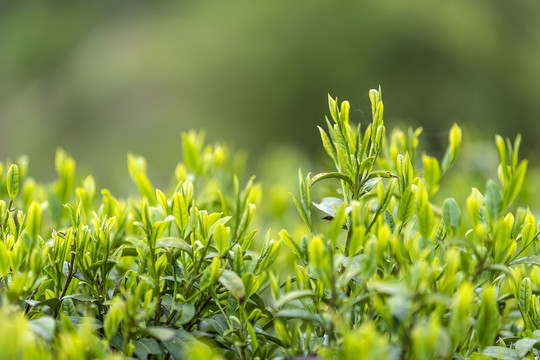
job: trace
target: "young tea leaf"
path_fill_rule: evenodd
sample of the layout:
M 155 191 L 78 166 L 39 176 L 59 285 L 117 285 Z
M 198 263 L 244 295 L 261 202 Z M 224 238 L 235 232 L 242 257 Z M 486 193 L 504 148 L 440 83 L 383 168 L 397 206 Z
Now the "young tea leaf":
M 219 278 L 219 282 L 226 288 L 230 291 L 233 296 L 234 296 L 242 303 L 246 294 L 244 285 L 241 278 L 233 271 L 227 270 L 223 270 Z
M 7 173 L 6 180 L 8 195 L 10 199 L 14 199 L 17 195 L 19 191 L 19 185 L 20 177 L 19 168 L 16 164 L 12 164 L 9 168 Z
M 489 180 L 487 184 L 487 190 L 485 196 L 485 203 L 487 210 L 488 215 L 493 224 L 494 224 L 501 214 L 503 210 L 502 206 L 503 200 L 500 189 L 493 180 Z
M 461 218 L 461 212 L 457 203 L 453 198 L 449 198 L 444 201 L 443 208 L 443 221 L 446 228 L 448 232 L 452 233 L 456 233 L 459 229 Z
M 320 173 L 316 175 L 311 179 L 311 183 L 309 185 L 310 188 L 316 183 L 322 180 L 326 179 L 333 178 L 345 181 L 348 184 L 352 187 L 353 187 L 353 182 L 349 176 L 343 173 L 337 172 L 327 172 L 325 173 Z
M 483 348 L 492 344 L 499 330 L 499 313 L 495 298 L 495 290 L 493 286 L 487 286 L 483 291 L 479 312 L 475 327 L 476 327 L 477 337 L 480 347 Z

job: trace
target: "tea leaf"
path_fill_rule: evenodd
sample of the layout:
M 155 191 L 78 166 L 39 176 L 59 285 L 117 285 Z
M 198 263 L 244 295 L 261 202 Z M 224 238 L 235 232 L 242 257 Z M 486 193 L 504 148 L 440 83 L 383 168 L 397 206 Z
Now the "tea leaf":
M 453 198 L 449 198 L 444 201 L 443 208 L 443 221 L 446 227 L 448 232 L 454 233 L 458 231 L 459 229 L 461 218 L 461 212 L 457 203 Z
M 476 328 L 478 341 L 481 348 L 485 347 L 492 344 L 498 332 L 499 326 L 499 314 L 495 299 L 495 290 L 493 286 L 487 286 L 483 291 L 480 307 L 476 324 Z
M 55 321 L 52 317 L 46 316 L 41 317 L 33 319 L 28 323 L 31 329 L 45 339 L 49 341 L 53 339 L 56 325 Z
M 489 346 L 484 348 L 481 352 L 482 355 L 489 356 L 490 358 L 508 360 L 518 360 L 519 358 L 516 353 L 516 351 L 505 347 L 497 346 Z
M 279 234 L 281 239 L 285 244 L 297 257 L 302 258 L 302 251 L 299 246 L 294 239 L 290 236 L 286 230 L 281 230 Z
M 230 291 L 233 296 L 234 296 L 242 303 L 244 298 L 246 294 L 245 290 L 244 285 L 241 278 L 233 271 L 227 270 L 223 270 L 219 278 L 219 282 L 226 288 Z
M 166 341 L 171 340 L 174 336 L 175 335 L 173 330 L 161 327 L 148 327 L 144 330 L 149 334 L 157 339 L 161 341 Z
M 279 318 L 293 319 L 302 320 L 315 325 L 322 325 L 322 320 L 320 316 L 316 315 L 304 310 L 296 309 L 282 309 L 274 314 L 274 317 Z
M 409 185 L 402 194 L 398 209 L 398 216 L 399 220 L 403 223 L 407 222 L 410 219 L 414 213 L 414 193 Z
M 336 209 L 337 209 L 341 208 L 344 203 L 342 199 L 337 198 L 333 197 L 327 197 L 322 199 L 323 200 L 319 203 L 313 203 L 314 206 L 328 215 L 329 215 L 333 218 L 336 217 Z
M 226 228 L 223 224 L 218 224 L 215 228 L 213 234 L 214 240 L 220 256 L 223 256 L 227 250 L 229 245 L 229 242 L 230 228 Z
M 519 340 L 515 343 L 515 351 L 517 354 L 517 358 L 522 358 L 526 356 L 532 349 L 533 347 L 539 343 L 539 339 L 524 338 Z
M 179 229 L 183 232 L 186 228 L 188 224 L 189 218 L 188 207 L 182 194 L 178 192 L 176 192 L 173 197 L 172 208 L 173 213 L 175 222 Z
M 14 199 L 17 195 L 19 191 L 19 187 L 20 175 L 18 166 L 15 164 L 13 164 L 9 167 L 6 178 L 7 191 L 10 198 L 10 199 Z
M 493 180 L 489 180 L 487 184 L 487 190 L 485 196 L 485 202 L 489 218 L 490 218 L 492 222 L 495 222 L 501 214 L 503 210 L 502 206 L 503 200 L 500 189 Z
M 315 297 L 316 295 L 317 294 L 310 290 L 296 290 L 298 291 L 293 291 L 288 293 L 283 297 L 282 297 L 276 302 L 274 306 L 277 308 L 280 308 L 295 300 L 305 297 Z
M 309 186 L 310 188 L 316 183 L 322 180 L 326 179 L 333 178 L 345 181 L 347 183 L 352 187 L 353 187 L 353 182 L 349 176 L 343 173 L 339 172 L 327 172 L 325 173 L 321 173 L 316 175 L 312 178 L 310 183 Z

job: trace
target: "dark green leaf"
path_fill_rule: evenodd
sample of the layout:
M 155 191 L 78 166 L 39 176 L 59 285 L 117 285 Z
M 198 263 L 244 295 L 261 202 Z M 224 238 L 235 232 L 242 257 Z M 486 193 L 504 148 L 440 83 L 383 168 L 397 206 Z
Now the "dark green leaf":
M 139 340 L 134 342 L 133 341 L 134 351 L 135 355 L 141 360 L 146 359 L 151 355 L 162 354 L 162 351 L 158 343 L 154 339 L 148 338 L 143 338 Z
M 190 303 L 186 303 L 184 304 L 175 304 L 174 309 L 178 310 L 178 316 L 176 322 L 182 325 L 186 324 L 192 320 L 196 312 L 196 310 L 194 304 Z
M 72 295 L 65 296 L 61 299 L 72 299 L 83 302 L 93 302 L 97 300 L 92 296 L 83 294 L 74 294 Z
M 389 225 L 392 232 L 394 232 L 396 225 L 393 217 L 391 213 L 387 208 L 384 213 L 384 222 Z
M 229 330 L 229 325 L 228 327 L 227 320 L 220 314 L 214 314 L 201 319 L 201 323 L 205 323 L 210 326 L 217 332 L 221 335 L 223 336 L 224 332 L 228 330 Z
M 43 306 L 45 305 L 56 311 L 59 310 L 61 303 L 59 299 L 57 298 L 52 298 L 43 301 L 25 300 L 25 302 L 31 306 Z

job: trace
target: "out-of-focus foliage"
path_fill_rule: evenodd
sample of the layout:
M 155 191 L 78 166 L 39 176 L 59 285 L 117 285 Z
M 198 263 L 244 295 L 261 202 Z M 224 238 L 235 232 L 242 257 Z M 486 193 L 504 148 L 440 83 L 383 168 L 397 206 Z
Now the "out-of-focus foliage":
M 176 160 L 163 154 L 177 153 L 177 134 L 191 128 L 207 128 L 209 139 L 225 139 L 258 155 L 278 143 L 299 146 L 305 151 L 319 150 L 313 123 L 321 125 L 325 93 L 351 99 L 351 112 L 365 125 L 370 122 L 367 97 L 361 89 L 381 82 L 392 105 L 386 112 L 388 120 L 424 126 L 424 147 L 439 149 L 451 122 L 458 122 L 467 128 L 481 129 L 480 135 L 500 133 L 513 138 L 516 132 L 538 134 L 540 113 L 540 26 L 540 4 L 537 0 L 451 1 L 342 1 L 338 4 L 321 0 L 252 2 L 234 1 L 126 2 L 80 1 L 61 2 L 5 1 L 0 4 L 0 154 L 13 160 L 17 154 L 29 154 L 33 161 L 32 173 L 52 179 L 50 165 L 57 145 L 65 148 L 93 172 L 97 182 L 124 192 L 124 153 L 136 150 L 146 156 L 159 184 L 164 184 Z M 535 135 L 523 139 L 527 149 L 537 144 Z M 256 155 L 250 157 L 256 165 L 260 158 Z
M 530 359 L 540 356 L 540 304 L 536 295 L 540 288 L 539 226 L 532 210 L 514 205 L 525 183 L 528 161 L 519 158 L 520 135 L 513 141 L 496 136 L 494 148 L 499 157 L 498 180 L 488 178 L 479 188 L 471 187 L 470 178 L 463 174 L 459 185 L 446 183 L 462 155 L 462 129 L 456 125 L 451 126 L 444 155 L 435 158 L 419 148 L 423 128 L 386 131 L 381 89 L 369 91 L 372 122 L 362 127 L 351 121 L 350 104 L 329 97 L 330 116 L 319 132 L 331 165 L 321 174 L 298 172 L 298 188 L 286 203 L 281 187 L 288 187 L 291 174 L 284 173 L 296 157 L 279 155 L 280 161 L 268 158 L 266 175 L 260 181 L 270 180 L 270 185 L 242 176 L 246 156 L 221 145 L 205 145 L 204 133 L 190 132 L 182 135 L 182 160 L 176 164 L 174 186 L 164 191 L 155 188 L 145 158 L 130 153 L 127 157 L 127 171 L 139 193 L 119 198 L 106 189 L 97 189 L 93 176 L 79 178 L 73 157 L 58 149 L 55 159 L 57 178 L 51 183 L 37 182 L 28 176 L 28 158 L 22 157 L 12 164 L 0 165 L 0 358 L 43 359 L 137 358 L 142 359 L 254 359 L 306 357 L 321 359 L 483 359 L 487 358 Z M 269 223 L 280 230 L 278 234 L 267 229 Z M 269 188 L 267 197 L 260 193 Z

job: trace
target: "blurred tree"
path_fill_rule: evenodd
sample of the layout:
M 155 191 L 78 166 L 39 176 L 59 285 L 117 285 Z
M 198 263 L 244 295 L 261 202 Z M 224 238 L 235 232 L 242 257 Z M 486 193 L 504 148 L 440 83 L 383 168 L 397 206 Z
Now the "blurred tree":
M 450 123 L 456 121 L 480 130 L 489 139 L 497 132 L 511 137 L 522 131 L 525 145 L 537 150 L 533 134 L 539 132 L 540 104 L 535 97 L 540 91 L 540 28 L 536 25 L 540 9 L 538 1 L 476 1 L 430 2 L 418 0 L 403 2 L 397 0 L 331 3 L 324 1 L 273 2 L 257 3 L 239 0 L 234 2 L 128 3 L 115 4 L 64 1 L 55 5 L 39 3 L 14 3 L 0 5 L 0 154 L 5 157 L 27 152 L 34 159 L 30 171 L 37 174 L 52 173 L 52 158 L 57 145 L 65 148 L 100 177 L 97 181 L 112 184 L 114 178 L 126 179 L 125 153 L 131 151 L 143 154 L 162 173 L 168 173 L 179 158 L 179 132 L 191 128 L 206 128 L 210 140 L 225 139 L 256 154 L 281 142 L 310 150 L 319 142 L 314 124 L 324 123 L 326 93 L 352 100 L 353 116 L 367 124 L 369 104 L 364 88 L 383 85 L 390 108 L 385 111 L 388 122 L 421 125 L 435 149 Z

